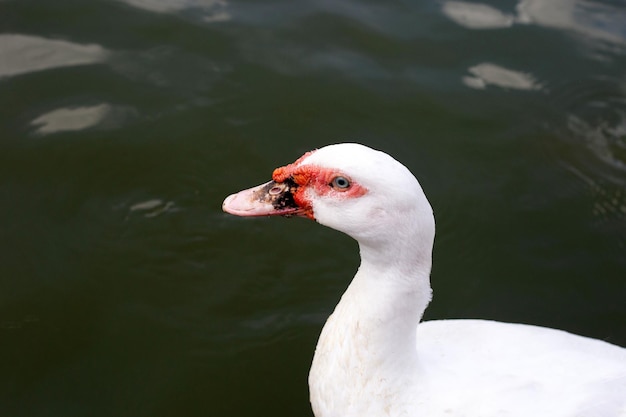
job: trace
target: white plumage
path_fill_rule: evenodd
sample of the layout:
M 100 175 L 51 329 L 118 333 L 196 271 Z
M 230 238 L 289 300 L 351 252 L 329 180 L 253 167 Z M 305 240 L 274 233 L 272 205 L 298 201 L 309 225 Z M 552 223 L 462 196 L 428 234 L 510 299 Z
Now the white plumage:
M 319 338 L 309 377 L 311 403 L 316 417 L 420 417 L 626 417 L 626 349 L 608 343 L 547 328 L 482 320 L 446 320 L 419 322 L 431 298 L 430 273 L 435 226 L 432 210 L 418 182 L 408 169 L 387 154 L 356 144 L 339 144 L 325 147 L 307 154 L 294 163 L 274 171 L 274 181 L 230 196 L 224 201 L 223 210 L 241 216 L 304 214 L 322 224 L 348 234 L 358 241 L 361 258 L 359 270 L 326 323 Z M 348 188 L 342 181 L 333 181 L 339 177 L 349 180 Z

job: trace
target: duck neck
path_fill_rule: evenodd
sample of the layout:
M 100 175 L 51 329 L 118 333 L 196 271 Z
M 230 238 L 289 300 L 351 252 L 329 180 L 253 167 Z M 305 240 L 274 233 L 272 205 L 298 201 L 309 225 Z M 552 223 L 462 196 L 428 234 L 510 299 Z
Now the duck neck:
M 361 263 L 359 270 L 324 327 L 317 345 L 309 379 L 312 402 L 316 416 L 335 415 L 325 413 L 324 409 L 333 409 L 341 404 L 346 409 L 355 410 L 356 405 L 370 402 L 371 398 L 388 395 L 402 403 L 402 392 L 378 392 L 380 385 L 377 381 L 395 381 L 390 387 L 402 387 L 412 383 L 418 372 L 418 365 L 416 349 L 416 328 L 431 297 L 429 277 L 431 265 L 430 247 L 427 253 L 422 253 L 409 246 L 391 245 L 387 248 L 373 247 L 360 243 Z
M 358 319 L 363 331 L 374 344 L 379 354 L 385 357 L 402 355 L 407 359 L 415 355 L 416 329 L 431 298 L 430 276 L 431 262 L 431 253 L 424 255 L 409 246 L 401 246 L 393 245 L 386 250 L 379 247 L 373 248 L 361 243 L 360 250 L 362 260 L 358 271 L 340 303 L 346 305 Z M 388 350 L 392 350 L 393 355 L 387 355 Z

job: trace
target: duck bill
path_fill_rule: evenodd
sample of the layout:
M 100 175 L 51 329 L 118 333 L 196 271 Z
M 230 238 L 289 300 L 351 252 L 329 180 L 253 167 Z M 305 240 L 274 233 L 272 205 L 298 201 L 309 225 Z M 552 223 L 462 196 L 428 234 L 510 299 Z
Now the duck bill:
M 270 182 L 238 192 L 227 197 L 222 204 L 223 211 L 237 216 L 248 217 L 271 216 L 306 216 L 306 210 L 297 205 L 294 199 L 293 194 L 298 185 L 287 182 L 279 183 L 271 180 Z

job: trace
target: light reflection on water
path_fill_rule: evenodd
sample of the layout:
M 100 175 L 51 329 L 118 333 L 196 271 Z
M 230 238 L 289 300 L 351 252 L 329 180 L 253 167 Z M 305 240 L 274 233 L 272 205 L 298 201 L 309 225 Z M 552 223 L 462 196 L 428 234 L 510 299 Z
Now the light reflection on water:
M 204 22 L 223 22 L 232 19 L 228 10 L 228 2 L 224 0 L 117 0 L 134 7 L 148 11 L 158 13 L 175 13 L 190 9 L 195 11 L 199 11 L 201 18 Z
M 99 45 L 93 44 L 78 44 L 62 40 L 48 39 L 34 36 L 19 34 L 0 34 L 0 55 L 2 59 L 0 63 L 0 78 L 13 76 L 36 71 L 40 71 L 63 67 L 92 64 L 102 62 L 109 56 L 110 52 Z
M 557 0 L 549 2 L 541 0 L 520 0 L 513 10 L 502 11 L 492 6 L 476 2 L 447 1 L 443 2 L 442 11 L 454 22 L 469 29 L 497 29 L 510 27 L 515 24 L 531 24 L 578 34 L 594 42 L 607 41 L 623 45 L 626 41 L 626 31 L 623 24 L 626 13 L 619 5 L 614 5 L 576 0 Z

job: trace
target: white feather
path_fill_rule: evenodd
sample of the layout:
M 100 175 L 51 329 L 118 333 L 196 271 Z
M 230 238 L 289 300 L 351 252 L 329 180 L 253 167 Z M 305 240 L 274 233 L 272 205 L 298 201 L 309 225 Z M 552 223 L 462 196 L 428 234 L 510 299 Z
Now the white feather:
M 552 329 L 482 320 L 444 320 L 419 323 L 431 297 L 429 277 L 435 226 L 432 210 L 418 182 L 408 169 L 388 155 L 357 144 L 338 144 L 319 149 L 301 162 L 341 171 L 368 190 L 364 196 L 348 199 L 336 198 L 335 194 L 317 195 L 314 190 L 307 194 L 318 222 L 352 236 L 359 242 L 361 258 L 359 270 L 324 327 L 318 342 L 309 378 L 311 402 L 316 417 L 447 416 L 496 417 L 626 417 L 626 349 L 603 342 Z

